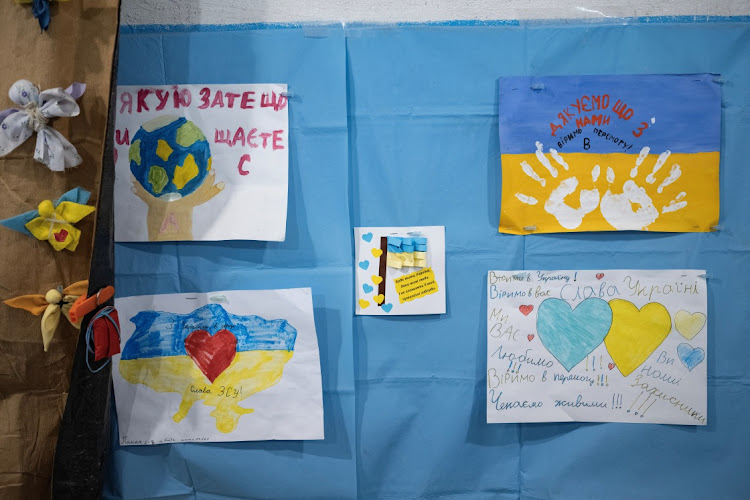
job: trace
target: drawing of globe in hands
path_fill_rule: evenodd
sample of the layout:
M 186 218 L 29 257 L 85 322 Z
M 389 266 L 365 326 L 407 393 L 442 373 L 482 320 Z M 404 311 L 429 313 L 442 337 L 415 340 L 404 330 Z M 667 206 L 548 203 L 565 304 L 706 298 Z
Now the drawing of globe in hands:
M 183 117 L 161 116 L 144 123 L 134 135 L 129 150 L 128 158 L 133 184 L 132 192 L 149 206 L 147 222 L 149 240 L 154 241 L 192 240 L 192 209 L 217 195 L 224 187 L 224 182 L 214 184 L 215 175 L 212 169 L 212 157 L 209 144 L 204 134 L 197 125 Z
M 571 166 L 555 149 L 549 148 L 549 154 L 555 164 L 545 154 L 541 142 L 537 141 L 535 155 L 538 161 L 536 170 L 528 161 L 522 161 L 520 165 L 524 174 L 550 191 L 544 203 L 544 210 L 553 216 L 564 229 L 573 230 L 579 228 L 587 216 L 599 208 L 599 215 L 616 230 L 647 230 L 661 215 L 683 209 L 687 204 L 685 192 L 681 192 L 659 209 L 655 206 L 654 197 L 661 194 L 666 187 L 676 182 L 683 175 L 679 164 L 673 164 L 669 173 L 654 189 L 657 175 L 671 154 L 668 149 L 658 156 L 650 173 L 644 176 L 638 169 L 648 156 L 651 148 L 643 147 L 629 172 L 630 178 L 624 182 L 619 193 L 614 193 L 612 185 L 616 180 L 615 171 L 607 165 L 605 177 L 607 184 L 606 191 L 601 195 L 600 180 L 602 167 L 598 164 L 594 165 L 587 174 L 591 180 L 580 178 L 571 172 Z M 515 196 L 522 204 L 535 205 L 540 202 L 537 198 L 518 191 Z M 580 166 L 579 158 L 589 156 L 581 153 L 572 153 L 566 156 L 576 160 L 576 165 Z M 576 202 L 566 200 L 569 195 L 574 195 L 577 190 L 578 194 Z M 538 175 L 539 165 L 546 170 L 545 177 Z M 583 188 L 584 180 L 590 189 Z M 620 155 L 627 158 L 632 155 Z

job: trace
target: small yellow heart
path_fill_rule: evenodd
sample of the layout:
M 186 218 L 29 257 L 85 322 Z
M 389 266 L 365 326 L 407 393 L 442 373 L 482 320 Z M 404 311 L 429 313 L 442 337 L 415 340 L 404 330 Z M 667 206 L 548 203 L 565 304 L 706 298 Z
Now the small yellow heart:
M 692 340 L 704 327 L 706 323 L 706 317 L 703 313 L 697 312 L 692 314 L 684 310 L 680 310 L 675 314 L 674 319 L 675 328 L 682 336 L 688 340 Z
M 384 300 L 384 295 L 382 294 L 378 294 L 373 297 L 373 300 L 378 304 L 382 304 Z
M 375 285 L 379 285 L 383 280 L 383 278 L 377 275 L 373 275 L 372 277 L 372 281 Z
M 366 309 L 370 304 L 369 301 L 362 299 L 361 299 L 358 301 L 360 306 L 362 309 Z
M 380 257 L 383 253 L 383 252 L 381 249 L 377 248 L 373 248 L 371 251 L 372 255 L 376 258 Z

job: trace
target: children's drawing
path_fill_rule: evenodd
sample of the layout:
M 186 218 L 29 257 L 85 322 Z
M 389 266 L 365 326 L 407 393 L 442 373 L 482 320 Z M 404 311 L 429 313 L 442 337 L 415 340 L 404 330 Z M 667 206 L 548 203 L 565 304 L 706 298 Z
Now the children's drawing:
M 606 301 L 596 298 L 590 298 L 583 301 L 573 310 L 566 300 L 551 298 L 545 300 L 540 304 L 537 315 L 537 330 L 539 338 L 547 350 L 569 371 L 587 356 L 603 342 L 612 325 L 612 311 Z M 522 306 L 518 309 L 523 313 Z
M 130 324 L 122 326 L 124 346 L 121 355 L 115 357 L 115 384 L 122 444 L 152 444 L 156 442 L 191 441 L 228 441 L 270 439 L 322 439 L 322 395 L 318 354 L 309 289 L 290 290 L 241 292 L 218 292 L 203 295 L 185 294 L 135 297 L 117 300 L 117 307 Z M 223 303 L 211 303 L 211 296 L 220 296 Z
M 116 184 L 115 189 L 116 241 L 154 241 L 247 239 L 283 241 L 285 237 L 288 171 L 288 111 L 285 85 L 269 84 L 189 86 L 118 87 L 115 141 Z
M 356 314 L 367 315 L 445 314 L 445 251 L 444 226 L 429 226 L 427 227 L 355 228 L 356 254 Z
M 575 231 L 626 230 L 675 231 L 712 231 L 718 221 L 719 207 L 718 175 L 721 96 L 714 75 L 637 75 L 562 77 L 517 77 L 500 79 L 500 137 L 502 164 L 502 205 L 499 232 L 516 234 Z
M 490 271 L 488 275 L 488 325 L 487 422 L 595 421 L 669 423 L 691 425 L 706 425 L 706 368 L 703 362 L 707 348 L 706 323 L 706 284 L 704 271 L 684 270 L 647 271 L 629 270 L 600 270 L 596 271 Z M 689 334 L 692 344 L 684 342 Z
M 696 335 L 702 331 L 706 323 L 706 315 L 700 312 L 692 313 L 684 310 L 680 310 L 675 314 L 674 321 L 676 330 L 687 340 L 692 340 Z
M 192 122 L 180 117 L 165 115 L 151 120 L 143 125 L 134 135 L 129 150 L 130 171 L 133 177 L 133 191 L 148 207 L 147 224 L 149 240 L 192 240 L 192 216 L 193 208 L 210 200 L 224 188 L 224 183 L 214 184 L 214 176 L 211 172 L 212 157 L 208 141 L 200 129 Z
M 691 371 L 705 359 L 705 352 L 701 347 L 693 348 L 689 343 L 680 343 L 677 348 L 678 357 L 688 370 Z

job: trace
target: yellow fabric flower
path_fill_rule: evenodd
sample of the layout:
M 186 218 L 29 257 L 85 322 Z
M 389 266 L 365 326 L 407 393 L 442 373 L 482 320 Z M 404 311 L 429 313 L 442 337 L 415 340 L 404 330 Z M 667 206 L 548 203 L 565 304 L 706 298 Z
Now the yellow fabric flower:
M 64 200 L 55 207 L 50 199 L 40 202 L 38 208 L 39 216 L 26 223 L 25 226 L 33 236 L 42 241 L 47 240 L 56 251 L 67 249 L 73 252 L 79 244 L 81 232 L 72 225 L 94 211 L 94 207 Z

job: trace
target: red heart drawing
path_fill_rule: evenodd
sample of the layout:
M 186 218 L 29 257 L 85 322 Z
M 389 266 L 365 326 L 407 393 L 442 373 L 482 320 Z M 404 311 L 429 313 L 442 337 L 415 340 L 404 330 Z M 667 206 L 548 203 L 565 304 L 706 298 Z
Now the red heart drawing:
M 527 335 L 527 337 L 528 341 L 532 341 L 534 339 L 535 335 L 534 334 L 531 334 Z
M 206 330 L 195 330 L 188 335 L 185 340 L 185 347 L 188 354 L 203 373 L 213 383 L 219 375 L 225 371 L 227 367 L 231 364 L 236 354 L 237 340 L 233 333 L 225 329 L 222 329 L 212 336 Z
M 519 311 L 525 316 L 527 316 L 533 311 L 534 307 L 533 305 L 523 305 L 519 306 Z
M 597 275 L 596 273 L 596 277 L 599 281 L 600 280 L 604 277 L 604 273 L 598 273 Z
M 613 363 L 609 363 L 608 366 L 609 370 L 612 370 L 615 366 L 615 364 Z
M 57 242 L 64 242 L 68 235 L 69 234 L 67 230 L 63 229 L 56 233 L 54 233 L 54 237 Z

